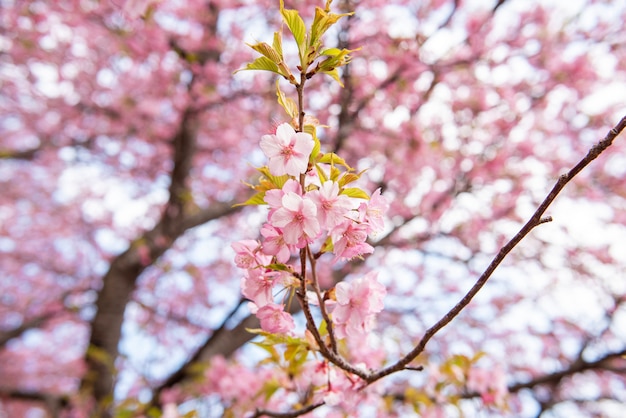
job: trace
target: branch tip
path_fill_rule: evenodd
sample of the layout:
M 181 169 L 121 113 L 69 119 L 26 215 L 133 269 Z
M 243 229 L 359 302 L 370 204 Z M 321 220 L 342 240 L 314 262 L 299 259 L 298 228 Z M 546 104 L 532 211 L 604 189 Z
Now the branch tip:
M 552 216 L 548 216 L 541 218 L 538 223 L 538 225 L 546 223 L 552 222 L 553 220 Z

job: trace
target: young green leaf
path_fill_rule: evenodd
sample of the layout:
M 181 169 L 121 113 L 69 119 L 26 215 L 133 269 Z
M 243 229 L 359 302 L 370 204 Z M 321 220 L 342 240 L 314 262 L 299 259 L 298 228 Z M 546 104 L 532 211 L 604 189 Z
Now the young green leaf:
M 331 69 L 333 70 L 321 71 L 321 72 L 326 74 L 333 78 L 343 89 L 344 86 L 343 82 L 341 80 L 338 70 L 335 68 Z
M 321 183 L 327 182 L 328 178 L 321 167 L 320 168 L 319 164 L 315 164 L 315 167 Z
M 264 42 L 262 42 L 255 44 L 246 44 L 253 49 L 269 59 L 273 62 L 278 65 L 283 62 L 282 53 L 277 51 L 270 45 Z
M 254 195 L 250 198 L 244 202 L 233 205 L 233 207 L 245 206 L 250 205 L 265 205 L 266 203 L 264 199 L 265 192 L 259 192 Z
M 345 167 L 349 170 L 353 170 L 352 169 L 345 161 L 345 160 L 336 154 L 331 152 L 332 153 L 327 153 L 322 156 L 318 161 L 318 163 L 322 163 L 336 165 L 341 165 Z
M 339 194 L 342 195 L 340 194 L 346 195 L 350 197 L 363 199 L 368 200 L 369 200 L 369 196 L 366 192 L 359 188 L 345 188 L 341 190 Z
M 265 166 L 261 167 L 256 170 L 263 174 L 263 176 L 269 180 L 276 188 L 282 188 L 286 182 L 289 178 L 289 176 L 287 175 L 276 176 L 271 174 L 269 170 L 269 167 Z
M 311 28 L 311 34 L 309 42 L 309 46 L 314 47 L 315 49 L 319 48 L 321 42 L 321 38 L 328 29 L 343 17 L 352 15 L 353 13 L 338 14 L 330 13 L 330 2 L 327 2 L 325 11 L 324 10 L 316 6 L 315 16 Z
M 287 265 L 280 263 L 274 263 L 276 264 L 271 264 L 263 267 L 271 270 L 278 271 L 283 271 L 291 273 L 293 273 L 293 269 Z
M 301 59 L 303 57 L 306 49 L 306 28 L 305 24 L 303 20 L 300 16 L 297 10 L 285 9 L 284 6 L 284 1 L 280 0 L 280 11 L 284 21 L 293 35 L 298 47 Z
M 333 48 L 329 48 L 321 52 L 319 56 L 327 56 L 328 58 L 323 61 L 318 65 L 319 71 L 324 72 L 346 65 L 350 62 L 351 58 L 349 54 L 360 49 L 358 48 L 353 50 Z
M 277 31 L 277 32 L 274 33 L 273 43 L 272 47 L 278 54 L 281 58 L 281 60 L 284 60 L 283 56 L 282 45 L 282 37 L 281 33 Z
M 279 70 L 278 66 L 273 61 L 266 57 L 263 56 L 256 59 L 251 63 L 249 63 L 243 68 L 236 70 L 235 73 L 242 71 L 249 70 L 261 70 L 273 72 L 280 75 L 284 76 Z
M 293 99 L 287 98 L 281 90 L 279 85 L 279 81 L 277 79 L 276 84 L 276 89 L 278 102 L 281 106 L 287 113 L 291 119 L 295 119 L 298 115 L 298 110 L 297 105 Z
M 309 159 L 311 163 L 315 163 L 319 154 L 321 149 L 321 145 L 319 140 L 316 134 L 316 130 L 315 126 L 311 125 L 305 125 L 304 128 L 304 132 L 309 133 L 312 137 L 314 141 L 314 146 L 313 148 Z
M 340 188 L 344 187 L 345 185 L 355 181 L 359 179 L 362 173 L 357 174 L 351 173 L 344 173 L 344 175 L 339 179 L 338 183 Z

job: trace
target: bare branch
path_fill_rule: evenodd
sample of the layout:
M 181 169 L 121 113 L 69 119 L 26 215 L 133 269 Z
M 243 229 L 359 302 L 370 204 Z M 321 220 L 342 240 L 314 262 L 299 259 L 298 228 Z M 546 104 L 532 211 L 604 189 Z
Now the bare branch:
M 606 354 L 598 359 L 593 361 L 583 361 L 581 358 L 574 362 L 568 367 L 560 371 L 537 377 L 526 382 L 518 383 L 509 386 L 509 392 L 517 392 L 523 389 L 527 389 L 546 384 L 557 385 L 565 378 L 581 372 L 592 370 L 602 370 L 613 371 L 611 367 L 608 363 L 612 360 L 619 359 L 626 356 L 626 347 L 620 351 Z
M 294 411 L 282 413 L 278 412 L 274 412 L 265 410 L 257 410 L 251 418 L 257 418 L 265 416 L 269 417 L 278 418 L 294 418 L 305 414 L 312 411 L 325 404 L 323 401 L 319 403 L 313 404 L 303 408 Z
M 59 418 L 61 411 L 69 405 L 69 396 L 65 395 L 53 394 L 40 392 L 17 390 L 4 390 L 0 389 L 0 398 L 21 401 L 37 402 L 43 404 L 48 411 L 50 418 Z
M 189 174 L 195 141 L 195 119 L 188 112 L 183 115 L 179 131 L 173 140 L 175 163 L 171 173 L 170 196 L 161 219 L 155 227 L 134 241 L 127 250 L 114 259 L 103 279 L 103 286 L 98 295 L 96 315 L 92 323 L 92 331 L 89 343 L 92 348 L 99 351 L 98 360 L 88 353 L 87 360 L 90 370 L 83 379 L 82 387 L 92 391 L 97 401 L 101 401 L 109 395 L 113 387 L 113 375 L 110 365 L 104 364 L 102 356 L 106 358 L 106 363 L 111 363 L 118 357 L 118 348 L 125 309 L 135 288 L 136 281 L 140 274 L 166 251 L 178 237 L 182 235 L 187 229 L 234 212 L 231 204 L 216 204 L 202 211 L 191 214 L 186 213 L 188 195 L 186 180 Z
M 583 169 L 611 145 L 613 141 L 626 127 L 626 115 L 614 128 L 609 131 L 604 139 L 592 147 L 584 158 L 579 161 L 570 171 L 560 177 L 552 189 L 527 222 L 511 240 L 505 245 L 500 250 L 474 285 L 468 292 L 457 304 L 426 332 L 415 348 L 396 363 L 373 374 L 367 379 L 370 383 L 390 374 L 404 369 L 414 359 L 423 352 L 428 341 L 438 332 L 449 323 L 463 310 L 486 283 L 496 269 L 506 257 L 536 226 L 549 221 L 550 218 L 544 218 L 543 214 L 565 186 Z
M 0 150 L 0 160 L 5 159 L 28 160 L 33 160 L 38 152 L 42 151 L 42 145 L 34 148 L 22 150 Z
M 25 332 L 31 329 L 38 328 L 50 319 L 56 314 L 54 313 L 48 313 L 43 315 L 36 317 L 28 321 L 24 322 L 19 326 L 8 331 L 0 333 L 0 348 L 4 347 L 8 341 L 21 336 Z
M 507 0 L 498 0 L 496 4 L 495 5 L 492 10 L 492 14 L 496 14 L 495 13 L 499 7 L 500 8 L 506 1 Z

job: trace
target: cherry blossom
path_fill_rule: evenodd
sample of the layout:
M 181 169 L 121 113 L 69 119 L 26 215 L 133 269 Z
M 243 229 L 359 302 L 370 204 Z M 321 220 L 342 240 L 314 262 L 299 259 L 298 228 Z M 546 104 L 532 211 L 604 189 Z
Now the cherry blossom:
M 301 248 L 309 241 L 316 238 L 321 229 L 317 217 L 317 209 L 314 203 L 306 196 L 302 197 L 292 192 L 288 192 L 283 195 L 281 202 L 283 206 L 271 215 L 270 221 L 273 226 L 281 228 L 284 235 L 284 241 L 290 245 L 295 245 Z
M 333 181 L 327 181 L 323 183 L 319 189 L 311 191 L 308 195 L 311 200 L 315 203 L 321 228 L 329 230 L 333 228 L 344 220 L 348 211 L 352 208 L 352 202 L 346 195 L 339 195 L 339 185 Z
M 296 132 L 288 123 L 283 123 L 277 127 L 276 134 L 269 135 L 265 135 L 261 138 L 260 147 L 269 159 L 269 168 L 273 175 L 282 175 L 287 174 L 293 176 L 297 176 L 303 173 L 307 170 L 309 157 L 314 146 L 313 140 L 310 134 L 302 132 Z
M 274 285 L 274 281 L 276 277 L 276 273 L 266 273 L 263 269 L 258 269 L 245 270 L 244 275 L 241 280 L 241 290 L 243 295 L 254 303 L 253 311 L 264 306 L 273 302 L 273 297 L 272 292 Z
M 294 252 L 296 247 L 288 245 L 285 241 L 284 236 L 281 230 L 269 224 L 265 224 L 261 229 L 261 233 L 264 237 L 262 250 L 266 254 L 276 256 L 276 260 L 281 263 L 284 263 L 288 261 L 292 252 Z
M 374 248 L 370 244 L 366 242 L 368 230 L 368 226 L 363 223 L 357 223 L 350 219 L 346 219 L 331 230 L 331 235 L 334 246 L 335 259 L 349 259 L 374 252 Z
M 255 315 L 259 318 L 262 329 L 270 333 L 283 334 L 288 334 L 296 327 L 292 316 L 288 313 L 284 311 L 284 306 L 278 304 L 270 303 L 258 309 Z
M 468 389 L 480 393 L 483 402 L 487 405 L 502 405 L 508 392 L 505 377 L 501 367 L 497 367 L 493 369 L 475 368 L 470 369 L 469 377 L 467 383 Z
M 239 267 L 245 269 L 250 269 L 269 264 L 272 260 L 260 252 L 261 245 L 258 241 L 252 240 L 242 240 L 231 244 L 231 247 L 236 251 L 235 260 L 235 264 Z
M 389 203 L 385 197 L 381 195 L 381 189 L 379 188 L 373 193 L 368 202 L 363 202 L 359 207 L 359 213 L 362 215 L 358 218 L 363 222 L 366 222 L 369 227 L 368 233 L 372 233 L 381 232 L 384 228 L 384 214 L 388 211 Z
M 339 338 L 353 337 L 359 340 L 366 336 L 372 328 L 376 313 L 381 312 L 384 306 L 383 299 L 386 293 L 386 289 L 382 284 L 377 281 L 377 273 L 371 272 L 366 275 L 348 283 L 344 282 L 337 284 L 335 291 L 335 295 L 337 303 L 333 310 L 333 321 L 336 326 L 336 331 Z

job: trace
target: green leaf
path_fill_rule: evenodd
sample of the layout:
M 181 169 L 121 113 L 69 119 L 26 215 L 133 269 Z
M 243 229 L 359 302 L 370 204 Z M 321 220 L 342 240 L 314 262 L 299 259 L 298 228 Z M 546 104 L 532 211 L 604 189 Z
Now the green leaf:
M 311 125 L 305 125 L 304 128 L 304 132 L 309 133 L 312 137 L 314 141 L 314 146 L 310 155 L 310 159 L 308 160 L 312 163 L 315 163 L 319 154 L 321 149 L 321 145 L 319 140 L 316 134 L 316 130 L 315 126 Z
M 483 351 L 479 351 L 471 358 L 470 362 L 473 364 L 477 362 L 478 360 L 487 355 L 487 353 Z
M 338 71 L 335 67 L 334 69 L 327 71 L 322 71 L 322 73 L 324 73 L 330 76 L 331 77 L 343 88 L 344 86 L 343 82 L 342 82 Z
M 341 190 L 339 194 L 341 194 L 349 196 L 349 197 L 358 198 L 362 199 L 369 200 L 369 196 L 366 192 L 359 188 L 346 188 Z
M 187 370 L 190 376 L 198 377 L 202 378 L 205 374 L 210 365 L 206 362 L 193 362 L 188 366 Z
M 279 80 L 276 80 L 276 87 L 278 102 L 292 119 L 295 119 L 298 115 L 298 111 L 297 104 L 291 98 L 287 98 L 281 90 L 279 86 Z
M 334 246 L 331 237 L 329 236 L 326 240 L 322 246 L 320 251 L 323 253 L 328 253 L 333 252 L 334 248 Z
M 274 344 L 268 343 L 267 340 L 264 340 L 260 342 L 252 342 L 252 344 L 258 346 L 264 350 L 268 353 L 270 357 L 260 361 L 264 364 L 275 362 L 277 364 L 280 358 Z
M 279 344 L 296 344 L 303 341 L 301 338 L 293 337 L 285 335 L 272 334 L 259 328 L 251 329 L 253 328 L 246 328 L 246 332 L 247 331 L 254 334 L 260 335 L 265 337 L 265 339 L 257 344 L 262 344 L 269 345 L 273 346 Z
M 284 358 L 286 361 L 290 361 L 294 359 L 298 353 L 299 352 L 300 352 L 302 348 L 302 344 L 288 344 L 286 348 L 284 354 Z
M 324 320 L 322 320 L 318 329 L 321 336 L 329 335 L 328 334 L 328 325 L 326 321 Z M 332 242 L 331 240 L 331 244 L 332 246 Z M 330 240 L 330 237 L 329 238 Z
M 273 42 L 273 48 L 278 54 L 281 58 L 283 60 L 284 60 L 283 56 L 282 43 L 282 37 L 281 33 L 277 31 L 277 32 L 274 33 Z
M 151 406 L 146 413 L 146 415 L 150 418 L 158 418 L 162 416 L 162 414 L 160 410 L 155 406 Z
M 344 49 L 340 50 L 336 48 L 329 48 L 321 53 L 320 56 L 328 56 L 325 60 L 317 64 L 316 68 L 311 73 L 319 72 L 327 74 L 334 79 L 343 87 L 337 68 L 348 64 L 351 60 L 350 53 L 359 49 L 351 50 Z
M 293 273 L 293 272 L 292 268 L 284 264 L 280 263 L 273 263 L 275 264 L 270 264 L 266 266 L 264 266 L 265 268 L 277 271 L 283 271 L 291 273 Z
M 355 181 L 359 179 L 360 175 L 358 174 L 350 173 L 346 173 L 339 179 L 338 183 L 340 187 L 344 187 L 345 185 Z
M 251 70 L 261 70 L 273 72 L 277 74 L 282 75 L 279 70 L 278 66 L 273 61 L 266 57 L 263 56 L 256 59 L 251 63 L 249 63 L 243 68 L 236 70 L 235 73 L 242 71 Z
M 335 165 L 341 165 L 345 167 L 349 170 L 353 169 L 346 163 L 344 159 L 340 157 L 336 154 L 331 152 L 332 153 L 327 153 L 322 156 L 318 161 L 318 163 L 321 163 Z
M 318 177 L 320 178 L 320 182 L 323 183 L 329 180 L 328 179 L 328 178 L 322 169 L 318 164 L 315 164 L 315 167 L 317 171 Z
M 300 16 L 297 10 L 285 9 L 284 6 L 284 1 L 280 0 L 280 11 L 283 18 L 289 29 L 293 35 L 298 47 L 301 59 L 303 57 L 306 47 L 306 28 L 305 24 L 303 20 Z
M 109 371 L 114 372 L 115 370 L 114 361 L 111 357 L 109 353 L 103 348 L 93 345 L 89 345 L 86 352 L 87 358 L 94 362 L 99 363 L 107 367 Z
M 267 402 L 273 395 L 276 391 L 282 387 L 282 386 L 277 380 L 273 379 L 274 380 L 266 381 L 263 385 L 261 392 L 263 393 L 265 401 Z
M 273 47 L 268 44 L 264 42 L 261 42 L 253 45 L 251 44 L 246 44 L 253 49 L 269 59 L 273 62 L 278 65 L 283 61 L 282 54 L 276 51 Z
M 264 198 L 265 192 L 259 192 L 254 195 L 246 201 L 242 203 L 239 203 L 232 206 L 235 207 L 253 205 L 263 205 L 267 204 L 264 200 Z
M 265 166 L 256 169 L 260 172 L 277 188 L 281 189 L 288 179 L 290 178 L 289 175 L 285 175 L 277 176 L 271 174 L 269 170 L 269 167 Z
M 319 47 L 321 38 L 328 29 L 343 17 L 352 15 L 353 13 L 338 14 L 330 13 L 330 2 L 327 2 L 325 10 L 318 7 L 316 9 L 314 19 L 311 28 L 311 34 L 309 42 L 309 46 L 315 49 Z

